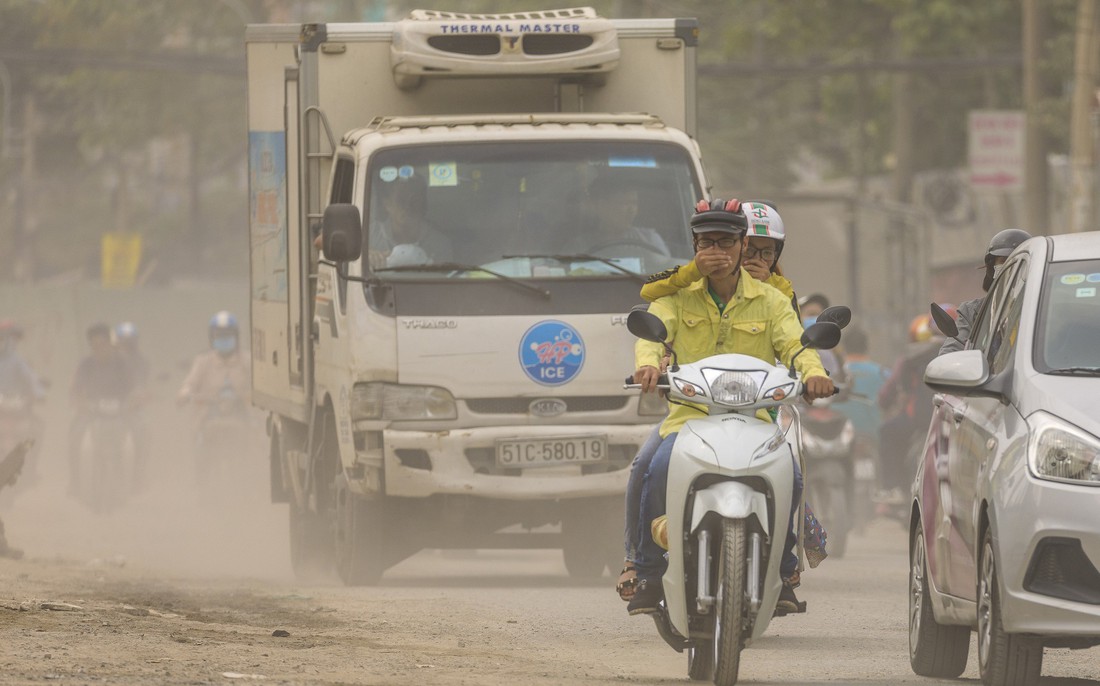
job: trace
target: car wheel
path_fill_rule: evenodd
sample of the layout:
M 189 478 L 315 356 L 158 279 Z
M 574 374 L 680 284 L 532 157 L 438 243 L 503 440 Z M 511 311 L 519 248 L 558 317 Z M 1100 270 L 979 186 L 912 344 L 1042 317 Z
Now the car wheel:
M 911 535 L 909 591 L 909 642 L 911 667 L 917 675 L 941 678 L 956 678 L 965 670 L 970 644 L 970 627 L 939 624 L 934 616 L 929 595 L 930 587 L 924 539 L 921 527 L 918 522 Z
M 979 561 L 978 598 L 978 646 L 979 670 L 984 686 L 1023 686 L 1037 683 L 1040 678 L 1043 654 L 1042 641 L 1035 636 L 1005 633 L 1002 622 L 1002 611 L 991 529 L 987 527 L 983 537 Z

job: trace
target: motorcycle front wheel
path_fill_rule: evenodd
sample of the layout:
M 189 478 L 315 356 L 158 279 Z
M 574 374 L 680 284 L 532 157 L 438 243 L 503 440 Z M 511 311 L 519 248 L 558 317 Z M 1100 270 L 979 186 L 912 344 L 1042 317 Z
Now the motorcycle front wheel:
M 715 610 L 715 623 L 713 639 L 714 671 L 714 683 L 718 686 L 731 686 L 737 683 L 741 651 L 745 643 L 746 617 L 748 605 L 747 571 L 748 561 L 748 539 L 747 522 L 743 520 L 722 520 Z

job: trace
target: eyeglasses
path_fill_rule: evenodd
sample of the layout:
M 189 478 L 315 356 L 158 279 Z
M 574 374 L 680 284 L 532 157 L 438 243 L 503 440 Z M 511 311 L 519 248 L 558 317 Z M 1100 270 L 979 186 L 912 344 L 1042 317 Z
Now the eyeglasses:
M 766 262 L 770 262 L 776 258 L 777 256 L 776 250 L 772 248 L 757 248 L 751 245 L 747 245 L 744 251 L 745 258 L 752 259 L 758 255 Z
M 736 238 L 723 238 L 716 240 L 705 238 L 697 238 L 695 244 L 697 249 L 707 249 L 716 245 L 722 249 L 730 249 L 740 244 L 742 239 Z

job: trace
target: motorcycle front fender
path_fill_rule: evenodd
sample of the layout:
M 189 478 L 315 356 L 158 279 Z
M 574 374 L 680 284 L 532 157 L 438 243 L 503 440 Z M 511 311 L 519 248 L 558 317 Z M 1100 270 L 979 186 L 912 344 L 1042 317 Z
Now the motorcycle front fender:
M 766 498 L 764 494 L 739 481 L 722 481 L 697 492 L 695 496 L 690 530 L 695 533 L 707 514 L 712 512 L 722 518 L 731 519 L 743 519 L 756 518 L 764 532 L 771 531 L 769 524 Z

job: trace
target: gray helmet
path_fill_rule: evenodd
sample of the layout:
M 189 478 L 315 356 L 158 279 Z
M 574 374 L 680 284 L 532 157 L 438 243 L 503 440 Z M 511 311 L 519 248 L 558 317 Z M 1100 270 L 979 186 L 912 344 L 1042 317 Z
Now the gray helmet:
M 1018 246 L 1025 241 L 1031 238 L 1031 235 L 1025 231 L 1020 229 L 1006 229 L 997 233 L 990 241 L 985 258 L 985 262 L 987 265 L 991 263 L 995 257 L 1007 257 Z

